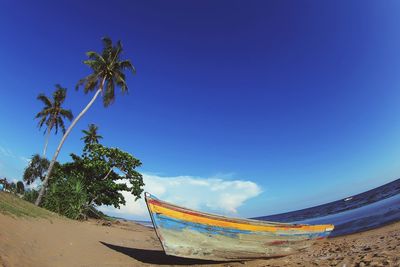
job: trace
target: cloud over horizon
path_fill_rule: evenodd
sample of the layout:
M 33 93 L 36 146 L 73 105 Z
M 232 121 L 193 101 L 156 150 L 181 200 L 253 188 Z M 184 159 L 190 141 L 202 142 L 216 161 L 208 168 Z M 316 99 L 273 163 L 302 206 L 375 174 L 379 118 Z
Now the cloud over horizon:
M 166 201 L 193 209 L 210 212 L 213 212 L 228 215 L 233 215 L 237 214 L 237 209 L 245 203 L 249 199 L 258 196 L 262 191 L 260 187 L 255 183 L 251 181 L 239 180 L 226 180 L 216 177 L 210 178 L 206 178 L 187 176 L 165 177 L 147 174 L 143 174 L 143 178 L 145 183 L 144 190 Z M 135 202 L 135 197 L 128 192 L 123 192 L 127 204 L 118 209 L 109 206 L 101 206 L 99 209 L 114 216 L 120 216 L 137 219 L 148 219 L 148 212 L 142 193 L 142 198 Z
M 10 149 L 6 147 L 5 147 L 0 144 L 0 177 L 5 177 L 9 180 L 22 180 L 22 177 L 24 169 L 28 163 L 30 159 L 26 157 L 17 155 Z

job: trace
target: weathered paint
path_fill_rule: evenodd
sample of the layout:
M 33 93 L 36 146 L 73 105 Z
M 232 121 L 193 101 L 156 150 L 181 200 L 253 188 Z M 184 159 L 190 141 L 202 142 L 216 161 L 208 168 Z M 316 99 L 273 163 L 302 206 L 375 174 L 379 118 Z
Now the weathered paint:
M 195 211 L 181 207 L 159 200 L 146 192 L 145 198 L 154 227 L 166 254 L 182 257 L 213 260 L 223 260 L 250 259 L 264 257 L 273 257 L 291 254 L 310 246 L 316 240 L 326 238 L 333 229 L 334 225 L 303 225 L 261 221 L 246 219 L 237 219 Z

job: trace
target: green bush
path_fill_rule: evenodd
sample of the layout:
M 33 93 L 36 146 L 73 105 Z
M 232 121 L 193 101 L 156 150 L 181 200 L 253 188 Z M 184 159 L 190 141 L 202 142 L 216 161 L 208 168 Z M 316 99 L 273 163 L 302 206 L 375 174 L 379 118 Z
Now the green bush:
M 137 167 L 141 166 L 141 162 L 130 154 L 117 148 L 109 148 L 95 142 L 94 144 L 86 144 L 82 156 L 71 154 L 72 162 L 68 162 L 63 164 L 56 164 L 49 181 L 42 201 L 41 206 L 49 210 L 72 219 L 85 219 L 89 217 L 102 218 L 103 214 L 96 210 L 95 206 L 107 205 L 111 205 L 117 208 L 126 203 L 122 191 L 129 192 L 138 199 L 143 190 L 144 183 L 142 175 L 136 171 Z M 38 178 L 44 177 L 44 164 L 46 160 L 37 155 L 37 163 L 32 159 L 31 163 L 26 169 L 24 175 L 24 179 L 28 184 L 33 182 Z M 24 194 L 24 199 L 33 202 L 38 198 L 38 191 L 30 190 Z M 121 179 L 127 181 L 126 183 L 120 183 Z
M 56 180 L 51 184 L 46 193 L 44 199 L 43 203 L 43 207 L 49 210 L 57 213 L 72 219 L 85 219 L 87 215 L 89 208 L 87 204 L 87 194 L 83 186 L 82 179 L 81 175 L 74 173 L 77 175 L 70 177 Z
M 38 191 L 37 191 L 33 189 L 29 190 L 28 190 L 24 192 L 23 199 L 29 202 L 34 203 L 38 196 Z

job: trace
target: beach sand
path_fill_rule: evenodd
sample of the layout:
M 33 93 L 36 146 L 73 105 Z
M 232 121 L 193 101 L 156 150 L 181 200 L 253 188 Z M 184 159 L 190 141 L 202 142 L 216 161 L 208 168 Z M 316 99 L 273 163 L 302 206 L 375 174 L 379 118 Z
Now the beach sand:
M 310 248 L 298 254 L 279 258 L 237 262 L 228 262 L 219 263 L 166 256 L 163 251 L 153 229 L 132 222 L 122 221 L 113 222 L 111 226 L 104 222 L 93 220 L 81 222 L 60 218 L 43 219 L 27 218 L 17 218 L 6 215 L 0 213 L 0 266 L 114 266 L 155 266 L 160 265 L 167 266 L 171 265 L 180 266 L 190 265 L 197 266 L 308 266 L 400 266 L 400 222 L 376 229 L 356 234 L 320 241 Z

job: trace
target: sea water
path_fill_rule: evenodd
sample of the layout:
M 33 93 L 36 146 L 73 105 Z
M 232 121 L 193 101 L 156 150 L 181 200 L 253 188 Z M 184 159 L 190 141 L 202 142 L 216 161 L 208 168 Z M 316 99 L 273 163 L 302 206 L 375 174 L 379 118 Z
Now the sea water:
M 366 192 L 329 203 L 314 207 L 280 214 L 265 216 L 254 218 L 260 220 L 294 223 L 317 224 L 332 224 L 336 227 L 330 236 L 336 236 L 349 234 L 363 231 L 383 226 L 400 220 L 400 179 L 397 180 Z
M 321 217 L 312 218 L 300 221 L 296 221 L 293 223 L 320 224 L 332 224 L 336 227 L 330 236 L 346 235 L 379 227 L 393 222 L 400 221 L 400 194 L 397 195 L 354 209 L 334 214 Z

